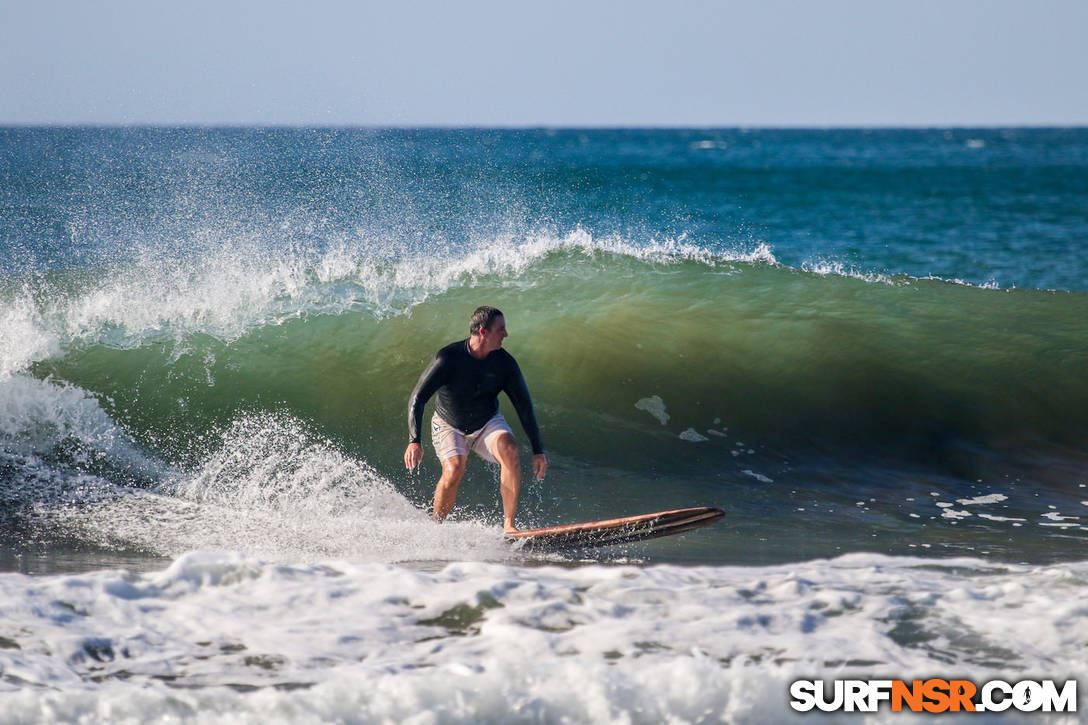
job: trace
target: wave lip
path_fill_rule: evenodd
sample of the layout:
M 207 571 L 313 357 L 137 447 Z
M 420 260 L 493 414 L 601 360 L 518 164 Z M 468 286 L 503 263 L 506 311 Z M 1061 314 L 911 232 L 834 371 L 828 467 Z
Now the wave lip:
M 679 237 L 636 242 L 616 235 L 596 236 L 581 228 L 565 233 L 546 231 L 490 237 L 439 254 L 415 255 L 382 247 L 380 239 L 337 243 L 322 249 L 301 247 L 273 250 L 256 240 L 239 239 L 181 258 L 166 252 L 147 252 L 127 266 L 34 278 L 4 294 L 6 304 L 0 320 L 0 376 L 23 371 L 36 362 L 53 358 L 74 347 L 100 344 L 128 349 L 152 342 L 169 342 L 184 350 L 191 335 L 207 335 L 229 344 L 257 329 L 308 316 L 362 313 L 381 319 L 403 315 L 432 298 L 454 290 L 497 283 L 509 287 L 530 287 L 585 266 L 626 262 L 671 266 L 690 263 L 709 269 L 789 268 L 780 263 L 770 245 L 762 241 L 747 248 L 710 247 Z M 821 260 L 803 263 L 798 269 L 821 276 L 842 276 L 880 284 L 913 284 L 920 279 L 859 270 L 839 261 Z M 997 290 L 995 281 L 980 286 Z
M 522 237 L 512 235 L 482 241 L 466 249 L 422 257 L 376 252 L 369 243 L 353 246 L 342 244 L 323 250 L 269 250 L 243 239 L 209 251 L 206 256 L 181 258 L 150 253 L 126 267 L 106 268 L 93 275 L 79 274 L 66 281 L 61 274 L 28 282 L 19 290 L 11 291 L 0 324 L 0 376 L 22 371 L 33 363 L 56 356 L 74 345 L 103 344 L 119 347 L 134 347 L 157 340 L 182 344 L 188 335 L 203 334 L 230 343 L 256 328 L 279 324 L 301 316 L 364 311 L 378 318 L 403 314 L 432 296 L 477 283 L 481 278 L 525 280 L 528 271 L 550 257 L 567 253 L 587 258 L 603 253 L 658 264 L 693 261 L 712 266 L 726 262 L 777 263 L 769 247 L 763 243 L 750 252 L 714 253 L 679 239 L 635 244 L 618 237 L 596 238 L 580 228 L 564 235 L 541 232 Z

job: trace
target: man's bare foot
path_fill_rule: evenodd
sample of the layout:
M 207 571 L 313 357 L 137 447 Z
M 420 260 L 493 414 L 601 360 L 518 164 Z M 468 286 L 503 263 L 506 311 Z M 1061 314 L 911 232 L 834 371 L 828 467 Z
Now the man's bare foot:
M 504 525 L 504 533 L 509 534 L 514 533 L 518 531 L 517 527 L 513 525 Z

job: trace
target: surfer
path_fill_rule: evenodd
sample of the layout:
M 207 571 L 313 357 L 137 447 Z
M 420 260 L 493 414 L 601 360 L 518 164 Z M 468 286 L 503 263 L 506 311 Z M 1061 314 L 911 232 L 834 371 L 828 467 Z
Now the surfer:
M 544 479 L 547 463 L 529 392 L 517 362 L 501 345 L 507 333 L 503 312 L 493 307 L 481 306 L 470 317 L 470 337 L 441 348 L 420 377 L 411 395 L 408 413 L 409 443 L 403 456 L 407 470 L 413 470 L 422 460 L 423 453 L 420 436 L 424 406 L 437 391 L 438 396 L 431 424 L 433 444 L 442 466 L 442 474 L 435 489 L 433 519 L 443 521 L 453 508 L 459 485 L 464 475 L 469 451 L 473 451 L 486 460 L 500 464 L 500 490 L 503 504 L 504 530 L 509 533 L 517 530 L 514 524 L 521 477 L 517 445 L 510 427 L 499 410 L 498 393 L 505 392 L 513 404 L 533 450 L 533 470 L 538 480 Z

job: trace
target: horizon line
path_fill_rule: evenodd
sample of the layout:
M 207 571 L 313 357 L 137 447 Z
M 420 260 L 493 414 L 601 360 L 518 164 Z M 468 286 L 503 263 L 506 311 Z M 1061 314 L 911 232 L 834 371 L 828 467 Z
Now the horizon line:
M 885 123 L 869 124 L 836 123 L 826 124 L 729 124 L 715 125 L 693 124 L 578 124 L 571 125 L 553 124 L 395 124 L 347 123 L 317 124 L 295 123 L 189 122 L 169 123 L 149 122 L 37 122 L 0 121 L 0 129 L 185 129 L 224 130 L 239 129 L 300 130 L 544 130 L 567 131 L 648 130 L 795 130 L 804 131 L 843 130 L 1029 130 L 1063 130 L 1088 129 L 1088 121 L 1073 123 L 959 123 L 939 124 L 913 123 L 899 124 Z

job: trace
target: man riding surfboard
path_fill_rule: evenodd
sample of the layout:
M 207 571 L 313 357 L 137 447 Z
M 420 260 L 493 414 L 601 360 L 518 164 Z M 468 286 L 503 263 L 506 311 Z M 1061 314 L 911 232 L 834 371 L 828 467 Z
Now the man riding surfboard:
M 432 423 L 432 440 L 443 469 L 435 490 L 433 516 L 436 521 L 443 521 L 453 508 L 459 485 L 464 475 L 469 451 L 475 451 L 483 459 L 500 464 L 500 490 L 503 504 L 504 532 L 517 531 L 514 523 L 521 478 L 517 444 L 509 426 L 499 411 L 498 393 L 505 392 L 513 404 L 532 448 L 534 474 L 539 481 L 544 477 L 548 466 L 528 389 L 517 362 L 501 345 L 507 331 L 503 313 L 494 307 L 480 306 L 470 317 L 470 337 L 441 348 L 420 377 L 411 395 L 408 412 L 409 442 L 404 454 L 405 467 L 411 471 L 421 462 L 423 454 L 420 436 L 424 406 L 434 393 L 438 395 Z

